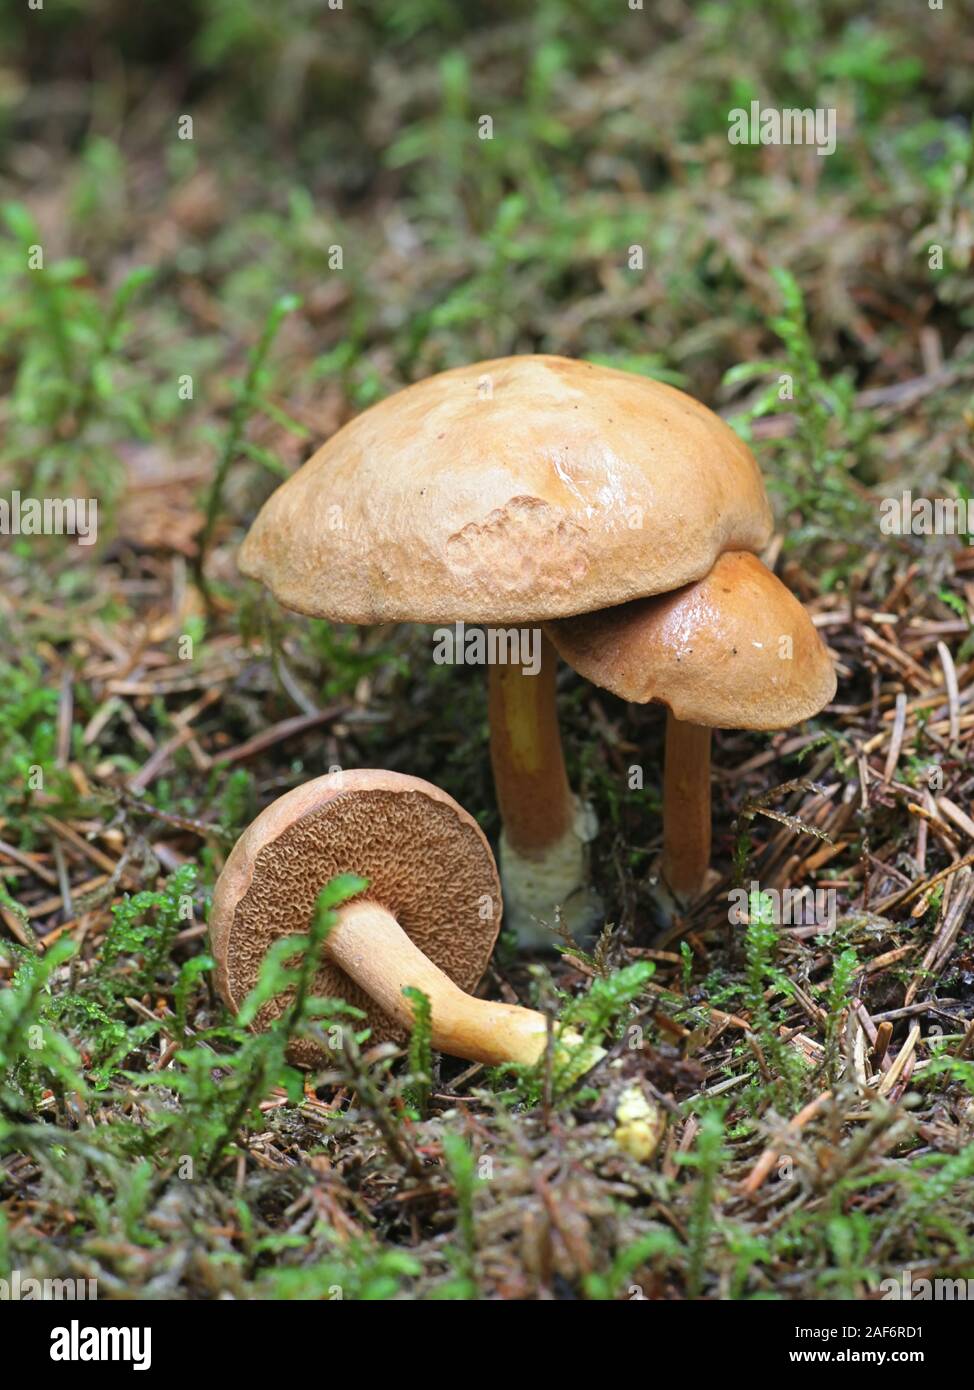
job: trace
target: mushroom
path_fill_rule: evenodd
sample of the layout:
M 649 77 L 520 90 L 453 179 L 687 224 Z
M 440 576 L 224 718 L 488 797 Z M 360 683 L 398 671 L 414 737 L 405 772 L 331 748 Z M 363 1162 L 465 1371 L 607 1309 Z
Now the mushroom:
M 424 780 L 388 771 L 356 770 L 327 775 L 288 792 L 264 810 L 237 841 L 217 882 L 209 926 L 217 987 L 234 1012 L 257 982 L 263 957 L 274 939 L 307 931 L 321 888 L 341 872 L 356 872 L 369 882 L 366 890 L 337 909 L 337 921 L 327 936 L 313 991 L 317 996 L 341 998 L 364 1012 L 374 1040 L 402 1040 L 412 1025 L 411 1007 L 402 989 L 410 985 L 424 992 L 431 1002 L 433 1046 L 451 1055 L 488 1064 L 537 1062 L 546 1050 L 547 1018 L 538 1011 L 472 997 L 489 960 L 501 919 L 501 892 L 493 856 L 478 823 L 447 794 Z M 311 1066 L 322 1060 L 320 1049 L 306 1039 L 292 1046 L 293 1060 Z M 279 995 L 259 1011 L 255 1026 L 265 1027 L 285 1010 L 287 998 Z
M 670 590 L 705 576 L 723 550 L 760 550 L 771 536 L 771 514 L 757 465 L 745 444 L 713 412 L 680 391 L 638 375 L 553 356 L 523 356 L 488 361 L 440 373 L 387 398 L 350 421 L 268 499 L 240 549 L 240 570 L 265 584 L 284 606 L 311 616 L 356 624 L 408 622 L 530 627 Z M 492 761 L 503 828 L 500 852 L 508 919 L 525 945 L 551 941 L 534 923 L 562 907 L 565 924 L 579 932 L 591 924 L 596 902 L 587 891 L 586 841 L 593 833 L 591 813 L 574 799 L 566 773 L 555 705 L 556 657 L 536 630 L 537 658 L 490 665 L 488 702 Z
M 706 577 L 679 590 L 548 625 L 547 632 L 562 657 L 582 676 L 630 702 L 658 701 L 668 706 L 664 766 L 662 875 L 676 897 L 689 901 L 705 886 L 711 847 L 710 776 L 711 728 L 718 727 L 764 730 L 786 728 L 817 713 L 835 696 L 836 676 L 829 653 L 804 607 L 753 553 L 723 553 Z

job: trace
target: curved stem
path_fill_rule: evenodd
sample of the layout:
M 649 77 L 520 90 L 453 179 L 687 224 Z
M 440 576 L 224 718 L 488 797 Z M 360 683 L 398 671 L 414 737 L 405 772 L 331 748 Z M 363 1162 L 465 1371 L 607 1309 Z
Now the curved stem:
M 683 722 L 668 711 L 667 716 L 664 772 L 663 807 L 663 847 L 662 874 L 671 890 L 684 898 L 694 898 L 702 889 L 709 864 L 711 849 L 711 807 L 710 774 L 711 728 Z
M 464 1059 L 496 1065 L 506 1062 L 536 1063 L 546 1050 L 547 1022 L 545 1015 L 522 1007 L 480 1000 L 465 993 L 417 948 L 390 912 L 372 901 L 357 900 L 338 909 L 337 920 L 325 943 L 325 952 L 391 1017 L 408 1030 L 413 1026 L 411 1007 L 401 991 L 408 985 L 419 989 L 430 999 L 432 1019 L 432 1043 L 439 1051 Z
M 491 758 L 498 802 L 508 845 L 521 856 L 540 857 L 548 847 L 559 843 L 573 826 L 574 803 L 566 772 L 557 715 L 555 691 L 557 655 L 544 633 L 540 631 L 540 668 L 536 675 L 526 674 L 520 666 L 495 664 L 488 668 L 488 708 Z

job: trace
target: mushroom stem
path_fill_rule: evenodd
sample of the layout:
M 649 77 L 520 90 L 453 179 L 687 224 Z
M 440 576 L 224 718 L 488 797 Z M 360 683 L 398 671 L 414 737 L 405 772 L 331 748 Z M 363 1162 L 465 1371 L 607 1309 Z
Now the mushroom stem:
M 432 1019 L 432 1044 L 438 1050 L 460 1058 L 493 1065 L 509 1062 L 533 1064 L 545 1053 L 548 1022 L 543 1014 L 526 1008 L 478 999 L 464 992 L 416 946 L 389 911 L 368 899 L 359 899 L 338 909 L 336 923 L 327 937 L 326 952 L 392 1019 L 409 1030 L 414 1025 L 411 1005 L 402 992 L 407 985 L 421 990 L 430 999 Z
M 533 676 L 514 664 L 492 664 L 489 669 L 488 704 L 491 754 L 497 797 L 502 820 L 499 858 L 504 889 L 505 923 L 515 931 L 521 947 L 550 949 L 554 940 L 550 928 L 557 920 L 580 940 L 591 932 L 601 904 L 589 888 L 586 841 L 594 834 L 594 813 L 574 798 L 567 778 L 557 715 L 555 688 L 557 654 L 544 632 L 538 629 L 539 659 Z
M 695 897 L 703 888 L 710 860 L 711 844 L 711 807 L 710 774 L 711 728 L 681 721 L 668 710 L 666 731 L 663 800 L 663 846 L 662 873 L 670 889 L 676 894 L 687 899 Z
M 497 797 L 507 842 L 516 853 L 529 857 L 540 855 L 547 847 L 560 841 L 574 824 L 574 803 L 566 772 L 557 715 L 555 688 L 557 655 L 544 633 L 540 633 L 540 669 L 533 676 L 514 664 L 496 664 L 489 666 L 488 703 L 491 757 Z

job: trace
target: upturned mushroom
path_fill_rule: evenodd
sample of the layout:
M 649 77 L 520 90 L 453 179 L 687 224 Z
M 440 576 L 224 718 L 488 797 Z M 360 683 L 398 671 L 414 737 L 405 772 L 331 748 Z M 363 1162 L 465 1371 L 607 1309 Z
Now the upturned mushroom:
M 488 361 L 440 373 L 384 400 L 348 423 L 268 499 L 240 549 L 241 572 L 263 582 L 284 606 L 315 617 L 358 624 L 412 621 L 435 624 L 536 625 L 644 598 L 703 578 L 724 550 L 759 550 L 771 537 L 771 514 L 758 468 L 747 446 L 709 409 L 675 389 L 633 374 L 552 356 L 524 356 Z M 501 860 L 508 917 L 523 943 L 551 942 L 535 921 L 552 922 L 556 907 L 572 930 L 590 925 L 585 839 L 591 835 L 591 818 L 573 797 L 566 772 L 556 711 L 554 654 L 539 632 L 534 661 L 490 665 L 488 703 L 492 762 L 502 823 Z
M 819 712 L 835 696 L 836 678 L 831 658 L 808 613 L 788 589 L 752 553 L 723 553 L 705 577 L 674 592 L 547 625 L 547 631 L 559 653 L 580 675 L 625 700 L 638 703 L 657 701 L 667 706 L 663 799 L 662 876 L 672 892 L 685 901 L 697 896 L 705 884 L 711 849 L 710 763 L 712 727 L 766 730 L 784 729 Z
M 364 1012 L 373 1040 L 403 1040 L 412 1025 L 412 1008 L 403 990 L 409 985 L 423 991 L 431 1002 L 433 1046 L 449 1055 L 489 1064 L 538 1062 L 547 1045 L 547 1018 L 535 1010 L 472 997 L 491 955 L 501 920 L 501 890 L 492 853 L 476 821 L 443 791 L 426 781 L 387 771 L 355 770 L 324 776 L 285 794 L 264 810 L 237 841 L 217 882 L 209 926 L 218 990 L 234 1012 L 257 982 L 262 960 L 274 939 L 307 932 L 320 890 L 336 875 L 352 871 L 369 881 L 366 891 L 337 908 L 337 921 L 328 934 L 313 989 L 316 996 L 341 998 Z M 294 1061 L 313 1066 L 321 1060 L 320 1050 L 306 1040 L 293 1044 Z M 280 996 L 261 1008 L 255 1026 L 264 1028 L 285 1009 L 288 1000 Z

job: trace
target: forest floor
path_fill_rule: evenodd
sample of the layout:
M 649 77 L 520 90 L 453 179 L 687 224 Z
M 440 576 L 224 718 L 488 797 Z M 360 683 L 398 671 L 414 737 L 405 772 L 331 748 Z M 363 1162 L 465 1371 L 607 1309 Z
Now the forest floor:
M 193 18 L 133 16 L 104 0 L 82 19 L 70 7 L 3 22 L 10 40 L 0 78 L 0 495 L 98 498 L 98 544 L 0 537 L 0 1274 L 97 1278 L 100 1294 L 171 1298 L 871 1298 L 891 1279 L 974 1275 L 974 536 L 883 532 L 883 497 L 972 497 L 974 38 L 962 5 L 929 12 L 898 1 L 856 20 L 839 4 L 653 8 L 606 21 L 602 4 L 502 4 L 467 26 L 437 0 L 413 0 L 274 24 L 253 6 L 200 3 Z M 213 987 L 206 926 L 211 890 L 231 845 L 262 806 L 329 767 L 384 767 L 431 779 L 468 809 L 497 843 L 482 670 L 433 665 L 427 627 L 342 628 L 288 614 L 236 572 L 235 553 L 263 498 L 345 420 L 402 385 L 456 364 L 537 350 L 605 362 L 675 383 L 728 417 L 753 445 L 776 509 L 777 532 L 765 559 L 812 612 L 839 670 L 836 700 L 811 722 L 777 734 L 718 732 L 714 749 L 714 890 L 661 934 L 655 922 L 653 869 L 660 849 L 661 711 L 623 703 L 561 669 L 559 703 L 571 779 L 599 814 L 591 860 L 607 923 L 596 947 L 525 957 L 504 937 L 480 992 L 571 1017 L 608 1051 L 584 1077 L 486 1068 L 350 1041 L 318 1075 L 287 1067 L 284 1034 L 250 1036 L 227 1015 Z M 837 111 L 836 152 L 728 143 L 727 111 L 751 103 L 817 106 Z M 834 894 L 829 921 L 775 924 L 751 897 L 748 922 L 729 922 L 728 893 L 753 886 Z M 637 1085 L 659 1140 L 640 1160 L 621 1144 L 615 1110 Z

